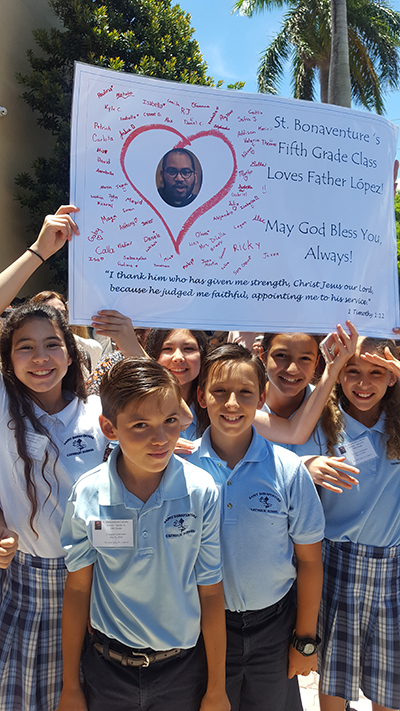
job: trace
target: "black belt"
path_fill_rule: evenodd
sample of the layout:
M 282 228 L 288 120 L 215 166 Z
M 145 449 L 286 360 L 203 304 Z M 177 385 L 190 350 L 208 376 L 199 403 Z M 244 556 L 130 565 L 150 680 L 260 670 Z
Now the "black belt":
M 130 650 L 129 652 L 118 652 L 109 648 L 108 651 L 108 656 L 112 659 L 119 662 L 122 666 L 147 667 L 152 663 L 161 661 L 178 656 L 181 652 L 181 649 L 175 648 L 165 651 L 156 651 L 148 653 Z M 104 646 L 100 643 L 95 641 L 94 647 L 99 654 L 103 654 Z

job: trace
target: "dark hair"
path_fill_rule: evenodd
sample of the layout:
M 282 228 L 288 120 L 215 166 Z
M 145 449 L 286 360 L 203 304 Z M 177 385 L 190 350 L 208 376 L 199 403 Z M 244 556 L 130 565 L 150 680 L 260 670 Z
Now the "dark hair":
M 400 383 L 397 379 L 395 384 L 387 388 L 386 392 L 380 402 L 380 414 L 385 412 L 385 441 L 388 459 L 400 459 Z M 327 454 L 334 457 L 334 446 L 344 439 L 341 434 L 345 426 L 343 415 L 339 407 L 339 402 L 346 412 L 348 401 L 344 394 L 340 383 L 336 383 L 328 399 L 321 416 L 321 427 L 327 439 Z M 384 357 L 384 349 L 388 347 L 392 355 L 397 359 L 398 353 L 395 342 L 390 339 L 377 339 L 369 337 L 359 339 L 357 347 L 357 353 L 363 351 L 374 352 Z
M 129 403 L 134 402 L 139 403 L 147 397 L 156 393 L 163 397 L 172 390 L 180 402 L 181 396 L 180 385 L 174 374 L 155 361 L 145 357 L 129 357 L 115 364 L 104 374 L 100 386 L 100 394 L 103 415 L 116 427 L 118 414 L 122 412 Z
M 324 359 L 319 357 L 319 345 L 323 339 L 323 336 L 315 334 L 303 333 L 301 334 L 305 335 L 313 339 L 317 345 L 317 359 L 313 376 L 311 380 L 312 384 L 316 384 L 321 376 L 325 365 Z M 285 335 L 290 336 L 296 334 L 292 333 L 264 333 L 264 334 L 261 346 L 262 350 L 259 356 L 266 367 L 265 357 L 267 356 L 273 340 L 276 336 Z
M 276 336 L 285 335 L 291 336 L 295 334 L 293 333 L 264 333 L 262 344 L 262 356 L 268 352 L 271 346 L 273 340 Z M 314 339 L 318 347 L 323 338 L 323 336 L 312 334 L 305 333 L 301 335 L 309 336 L 310 338 Z
M 0 335 L 0 348 L 1 366 L 4 385 L 8 396 L 8 406 L 10 418 L 8 425 L 14 432 L 18 454 L 23 462 L 27 496 L 31 504 L 30 527 L 37 536 L 33 523 L 38 507 L 37 493 L 33 475 L 34 468 L 32 459 L 28 452 L 26 442 L 27 422 L 30 422 L 35 432 L 46 436 L 49 442 L 42 465 L 42 476 L 49 488 L 48 500 L 55 485 L 58 494 L 58 481 L 55 469 L 59 453 L 57 446 L 53 441 L 48 430 L 35 415 L 34 406 L 35 399 L 31 392 L 15 375 L 11 357 L 14 332 L 21 327 L 28 321 L 35 319 L 47 320 L 55 324 L 62 332 L 71 362 L 62 381 L 62 389 L 67 390 L 81 399 L 86 401 L 86 391 L 81 366 L 81 356 L 69 327 L 62 313 L 58 310 L 45 304 L 37 305 L 27 303 L 11 311 L 4 322 Z M 49 459 L 49 448 L 55 452 L 55 461 L 53 467 L 54 484 L 50 483 L 44 471 Z
M 239 344 L 224 344 L 211 351 L 206 357 L 202 365 L 199 377 L 199 389 L 204 393 L 211 370 L 218 369 L 228 362 L 249 363 L 253 368 L 258 381 L 260 397 L 264 391 L 266 383 L 266 376 L 264 367 L 260 359 L 246 348 Z
M 165 165 L 168 157 L 173 154 L 184 155 L 186 155 L 190 159 L 192 167 L 192 169 L 195 173 L 196 167 L 195 169 L 195 164 L 193 156 L 190 151 L 187 150 L 183 148 L 174 148 L 169 151 L 163 156 L 162 163 L 162 168 L 163 172 L 165 169 Z
M 69 313 L 68 305 L 67 301 L 63 295 L 57 292 L 49 290 L 45 290 L 36 294 L 31 298 L 29 303 L 33 304 L 38 305 L 45 303 L 51 300 L 56 299 L 60 301 L 64 306 L 67 317 Z
M 146 341 L 146 352 L 153 359 L 158 360 L 160 356 L 162 349 L 164 343 L 172 332 L 180 329 L 151 329 L 148 334 Z M 205 410 L 201 408 L 197 400 L 197 390 L 199 375 L 192 381 L 187 402 L 189 407 L 193 405 L 197 421 L 196 436 L 200 437 L 208 426 L 209 422 L 208 416 Z M 208 339 L 205 332 L 196 330 L 182 329 L 183 330 L 187 330 L 197 342 L 200 354 L 200 363 L 201 365 L 208 352 Z

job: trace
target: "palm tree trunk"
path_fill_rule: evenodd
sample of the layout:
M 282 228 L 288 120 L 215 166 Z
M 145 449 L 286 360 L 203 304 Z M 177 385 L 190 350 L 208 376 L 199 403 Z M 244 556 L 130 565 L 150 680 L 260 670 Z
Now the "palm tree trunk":
M 321 103 L 328 103 L 328 96 L 329 74 L 329 61 L 320 66 L 319 70 L 320 82 L 320 99 Z
M 328 102 L 337 105 L 351 107 L 351 92 L 348 41 L 346 0 L 331 0 L 331 22 L 332 26 L 331 57 L 329 77 L 329 85 Z

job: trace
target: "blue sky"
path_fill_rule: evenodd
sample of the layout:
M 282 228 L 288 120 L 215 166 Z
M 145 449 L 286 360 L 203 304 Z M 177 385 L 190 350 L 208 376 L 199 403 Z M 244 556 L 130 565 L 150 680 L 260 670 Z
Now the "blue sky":
M 209 73 L 215 80 L 222 79 L 225 84 L 240 80 L 247 82 L 244 91 L 257 92 L 257 83 L 256 76 L 261 54 L 281 27 L 281 20 L 284 10 L 276 9 L 257 14 L 250 18 L 242 17 L 238 13 L 232 14 L 233 0 L 179 0 L 181 8 L 192 15 L 192 26 L 196 29 L 195 36 L 209 68 Z M 385 101 L 386 111 L 385 116 L 400 127 L 400 90 L 387 95 Z M 289 78 L 285 78 L 281 86 L 280 96 L 291 97 Z M 400 13 L 400 0 L 392 0 L 392 7 Z

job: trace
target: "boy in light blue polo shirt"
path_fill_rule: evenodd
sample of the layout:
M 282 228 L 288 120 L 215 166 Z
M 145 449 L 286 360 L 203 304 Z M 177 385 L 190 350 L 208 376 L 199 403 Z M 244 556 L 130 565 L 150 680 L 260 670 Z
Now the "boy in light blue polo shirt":
M 206 357 L 200 373 L 198 397 L 200 405 L 207 409 L 211 424 L 188 459 L 211 473 L 221 492 L 221 539 L 227 630 L 227 689 L 232 711 L 296 711 L 302 710 L 296 675 L 316 670 L 318 640 L 316 630 L 322 583 L 321 541 L 324 533 L 324 519 L 321 505 L 313 483 L 301 460 L 293 453 L 270 443 L 257 434 L 252 424 L 257 410 L 264 404 L 265 372 L 261 361 L 240 345 L 232 344 L 215 349 Z M 297 579 L 297 609 L 294 604 L 293 586 Z
M 129 358 L 116 364 L 104 377 L 100 390 L 103 412 L 99 419 L 102 431 L 108 438 L 120 442 L 108 461 L 80 478 L 71 492 L 61 533 L 69 573 L 65 590 L 63 614 L 63 688 L 58 711 L 121 711 L 136 710 L 167 711 L 230 710 L 226 694 L 224 662 L 226 642 L 219 544 L 219 516 L 218 493 L 211 476 L 172 455 L 180 430 L 180 389 L 175 377 L 155 361 Z M 93 638 L 83 659 L 84 692 L 79 681 L 80 655 L 89 613 Z

